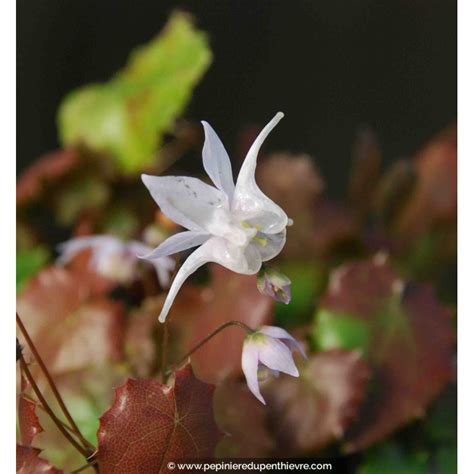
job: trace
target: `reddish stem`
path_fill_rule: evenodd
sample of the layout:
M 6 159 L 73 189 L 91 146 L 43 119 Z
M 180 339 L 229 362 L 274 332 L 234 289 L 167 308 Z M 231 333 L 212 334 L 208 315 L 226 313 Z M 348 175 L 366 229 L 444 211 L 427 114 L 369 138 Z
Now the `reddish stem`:
M 31 374 L 31 373 L 22 355 L 20 358 L 21 371 L 22 370 L 41 404 L 57 427 L 61 432 L 76 449 L 87 459 L 91 454 L 72 437 L 62 423 L 56 416 L 45 399 Z
M 184 361 L 205 344 L 216 335 L 223 330 L 228 327 L 233 326 L 237 326 L 249 332 L 254 332 L 254 330 L 246 324 L 240 321 L 236 321 L 232 320 L 222 324 L 219 326 L 204 338 L 196 345 L 189 351 L 177 362 L 172 365 L 166 372 L 169 373 L 177 367 L 181 365 Z
M 37 350 L 17 312 L 16 317 L 16 321 L 34 357 L 46 378 L 61 409 L 74 432 L 81 441 L 85 448 L 95 450 L 95 447 L 90 442 L 85 439 L 74 421 L 67 408 L 47 368 Z

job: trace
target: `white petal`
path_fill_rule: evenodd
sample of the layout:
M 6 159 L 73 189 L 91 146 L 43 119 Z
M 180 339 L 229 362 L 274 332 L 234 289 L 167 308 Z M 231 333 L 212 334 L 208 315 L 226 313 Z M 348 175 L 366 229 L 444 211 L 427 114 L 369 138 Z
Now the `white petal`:
M 144 243 L 140 241 L 136 240 L 132 240 L 126 243 L 126 245 L 128 252 L 139 259 L 141 254 L 149 254 L 153 250 L 151 247 Z
M 186 279 L 200 267 L 208 262 L 215 262 L 235 272 L 243 274 L 254 274 L 258 272 L 261 266 L 261 259 L 259 253 L 250 246 L 244 247 L 234 246 L 224 239 L 219 237 L 211 237 L 187 258 L 176 275 L 169 291 L 164 305 L 159 318 L 160 322 L 164 322 L 177 293 Z
M 168 288 L 169 286 L 171 273 L 174 268 L 176 263 L 175 260 L 169 257 L 161 257 L 161 258 L 150 260 L 150 263 L 154 266 L 161 288 Z
M 159 282 L 162 288 L 168 288 L 170 281 L 170 275 L 174 268 L 175 264 L 175 260 L 165 255 L 166 256 L 160 256 L 148 259 L 149 263 L 153 265 L 155 269 Z M 133 240 L 126 243 L 128 253 L 137 259 L 140 254 L 150 254 L 153 252 L 151 247 L 137 240 Z
M 260 225 L 259 230 L 265 233 L 279 233 L 286 227 L 288 220 L 286 213 L 260 190 L 255 181 L 255 175 L 257 156 L 261 146 L 270 132 L 282 118 L 283 114 L 280 111 L 267 125 L 262 131 L 252 145 L 244 161 L 237 179 L 232 206 L 232 210 L 239 219 L 244 220 L 254 219 L 256 223 Z
M 294 338 L 285 330 L 281 328 L 273 326 L 262 326 L 258 331 L 270 337 L 283 340 L 292 348 L 298 350 L 305 359 L 307 359 L 306 354 L 301 344 Z
M 275 234 L 266 234 L 258 232 L 255 237 L 252 241 L 251 245 L 257 249 L 260 255 L 263 262 L 270 260 L 279 254 L 284 246 L 286 241 L 286 227 L 282 232 Z
M 113 251 L 117 251 L 117 248 L 123 244 L 116 238 L 108 235 L 96 235 L 94 236 L 89 236 L 74 238 L 62 243 L 57 246 L 58 251 L 61 255 L 57 258 L 58 263 L 65 264 L 74 258 L 77 254 L 86 249 L 91 249 L 96 251 L 102 248 L 109 248 Z
M 142 180 L 152 196 L 164 214 L 175 222 L 188 229 L 194 231 L 201 232 L 205 231 L 207 226 L 214 220 L 214 214 L 217 209 L 228 206 L 226 195 L 221 191 L 207 184 L 196 178 L 171 176 L 151 176 L 142 174 Z
M 247 342 L 244 342 L 241 361 L 242 365 L 242 369 L 246 379 L 247 384 L 249 389 L 252 393 L 261 403 L 266 404 L 260 392 L 258 381 L 258 349 L 255 344 L 253 344 L 251 340 Z
M 259 361 L 270 369 L 279 371 L 296 377 L 300 375 L 294 363 L 291 352 L 286 345 L 277 339 L 266 337 L 264 341 L 259 342 Z
M 185 231 L 172 235 L 152 251 L 139 252 L 143 255 L 137 255 L 139 258 L 154 259 L 175 254 L 184 250 L 201 245 L 207 240 L 209 239 L 210 235 L 206 233 L 191 231 Z
M 233 195 L 235 186 L 233 180 L 231 164 L 229 157 L 221 141 L 211 126 L 206 122 L 202 120 L 205 136 L 205 140 L 202 153 L 203 157 L 203 164 L 205 170 L 217 188 L 225 192 L 231 202 Z
M 179 290 L 184 283 L 186 279 L 200 267 L 206 263 L 212 260 L 212 250 L 206 245 L 210 242 L 208 241 L 193 252 L 184 262 L 177 273 L 173 281 L 160 314 L 159 319 L 160 322 L 164 322 L 168 314 L 172 304 Z

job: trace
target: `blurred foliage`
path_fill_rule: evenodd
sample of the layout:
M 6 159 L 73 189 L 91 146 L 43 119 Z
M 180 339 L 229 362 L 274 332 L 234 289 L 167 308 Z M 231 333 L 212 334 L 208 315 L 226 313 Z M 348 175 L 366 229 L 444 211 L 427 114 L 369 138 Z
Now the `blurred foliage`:
M 387 474 L 426 474 L 428 472 L 428 455 L 425 451 L 420 451 L 412 453 L 408 453 L 392 442 L 380 445 L 368 452 L 366 462 L 358 469 L 358 474 L 378 474 L 382 473 Z M 440 471 L 440 474 L 444 473 L 448 474 L 449 471 Z
M 62 143 L 66 146 L 84 144 L 92 150 L 109 154 L 120 172 L 126 174 L 137 174 L 155 161 L 157 149 L 162 145 L 163 134 L 172 128 L 175 120 L 190 99 L 193 88 L 209 66 L 211 59 L 211 53 L 208 47 L 206 36 L 194 28 L 190 17 L 182 13 L 175 13 L 170 19 L 163 32 L 152 42 L 135 50 L 131 55 L 127 66 L 106 83 L 89 85 L 71 93 L 65 98 L 59 110 L 58 117 L 59 130 Z
M 309 316 L 312 312 L 314 308 L 317 296 L 323 291 L 327 275 L 325 267 L 317 264 L 309 265 L 302 262 L 297 262 L 285 264 L 281 266 L 281 271 L 291 279 L 291 302 L 287 305 L 280 304 L 276 305 L 274 321 L 278 326 L 287 327 L 291 327 L 305 322 L 309 322 Z
M 21 290 L 29 279 L 33 276 L 47 263 L 49 256 L 48 250 L 43 245 L 26 250 L 18 250 L 16 257 L 16 286 L 17 292 Z
M 218 456 L 249 457 L 351 455 L 358 473 L 453 473 L 456 465 L 455 304 L 457 151 L 455 125 L 441 132 L 415 153 L 384 168 L 381 147 L 374 131 L 364 127 L 356 135 L 346 197 L 331 199 L 315 159 L 305 154 L 278 153 L 259 157 L 257 180 L 263 191 L 283 207 L 294 222 L 287 232 L 287 242 L 274 267 L 292 279 L 290 304 L 277 304 L 257 291 L 255 276 L 239 275 L 213 264 L 185 283 L 173 306 L 166 331 L 155 321 L 165 295 L 154 274 L 142 266 L 132 281 L 125 283 L 98 275 L 91 267 L 87 250 L 63 268 L 48 262 L 58 242 L 72 236 L 105 233 L 127 239 L 140 239 L 154 247 L 179 228 L 156 208 L 137 176 L 142 170 L 160 174 L 173 164 L 184 174 L 189 174 L 179 158 L 191 152 L 196 157 L 202 148 L 202 132 L 197 121 L 178 120 L 212 58 L 205 33 L 198 31 L 187 14 L 175 12 L 158 38 L 133 52 L 126 67 L 106 83 L 87 86 L 66 96 L 57 116 L 64 148 L 43 155 L 19 177 L 17 189 L 17 273 L 18 311 L 82 432 L 99 450 L 102 473 L 116 464 L 112 458 L 126 450 L 121 432 L 132 425 L 142 436 L 150 427 L 152 448 L 144 442 L 127 463 L 157 463 L 158 445 L 169 443 L 151 428 L 170 425 L 168 417 L 153 408 L 164 404 L 165 397 L 175 397 L 178 414 L 190 406 L 202 406 L 201 422 L 184 426 L 197 432 L 205 450 L 215 448 Z M 301 376 L 261 380 L 267 406 L 258 403 L 243 382 L 240 360 L 244 331 L 229 327 L 191 356 L 195 377 L 187 367 L 183 376 L 167 378 L 163 371 L 219 325 L 231 320 L 240 320 L 253 327 L 273 324 L 287 328 L 308 349 L 308 361 L 296 358 Z M 19 383 L 20 466 L 57 472 L 45 459 L 69 472 L 84 465 L 84 458 L 68 444 L 34 400 L 32 388 Z M 57 408 L 37 364 L 30 363 L 31 372 L 51 403 Z M 171 390 L 177 384 L 194 391 L 195 400 Z M 166 446 L 180 452 L 181 433 Z M 34 362 L 31 352 L 21 337 L 26 362 Z M 210 383 L 217 384 L 211 413 Z M 217 440 L 215 423 L 227 436 Z
M 365 355 L 367 354 L 370 342 L 371 331 L 367 322 L 361 321 L 349 315 L 333 313 L 322 308 L 316 313 L 315 322 L 311 336 L 312 342 L 317 349 L 322 350 L 327 350 L 337 348 L 346 349 L 350 350 L 355 349 L 359 350 Z

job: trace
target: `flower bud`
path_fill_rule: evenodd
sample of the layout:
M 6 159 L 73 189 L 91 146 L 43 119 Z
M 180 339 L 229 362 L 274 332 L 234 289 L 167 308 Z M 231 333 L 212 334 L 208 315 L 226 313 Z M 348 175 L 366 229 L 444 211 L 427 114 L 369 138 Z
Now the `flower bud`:
M 269 267 L 265 267 L 259 274 L 257 280 L 257 287 L 261 293 L 270 296 L 277 301 L 287 304 L 291 301 L 291 280 L 285 275 Z

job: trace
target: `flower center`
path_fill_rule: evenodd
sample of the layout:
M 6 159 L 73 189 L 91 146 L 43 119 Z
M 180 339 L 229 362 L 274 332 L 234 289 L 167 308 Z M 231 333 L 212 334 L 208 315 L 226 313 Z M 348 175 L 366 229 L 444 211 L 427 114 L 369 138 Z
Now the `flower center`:
M 246 221 L 238 221 L 232 217 L 233 216 L 223 210 L 218 210 L 222 212 L 216 212 L 215 221 L 210 224 L 209 230 L 212 234 L 223 238 L 233 245 L 241 247 L 247 246 L 250 240 L 254 239 L 258 231 L 255 227 L 250 226 Z

